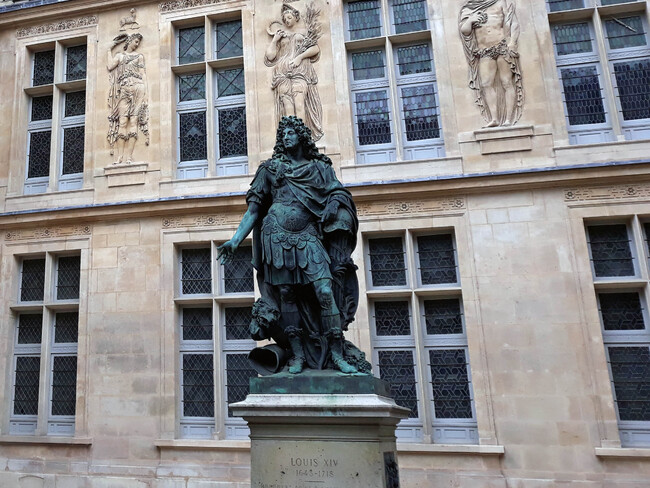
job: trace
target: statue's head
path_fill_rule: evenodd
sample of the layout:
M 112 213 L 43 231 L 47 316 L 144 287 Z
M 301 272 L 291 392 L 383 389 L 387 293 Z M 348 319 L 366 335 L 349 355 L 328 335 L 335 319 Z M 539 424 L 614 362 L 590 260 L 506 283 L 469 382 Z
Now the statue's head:
M 140 33 L 136 33 L 129 35 L 125 42 L 123 50 L 124 48 L 125 52 L 128 49 L 129 45 L 135 42 L 135 47 L 137 48 L 142 41 L 143 37 Z
M 284 24 L 290 27 L 292 25 L 296 23 L 300 20 L 300 12 L 296 9 L 285 3 L 281 10 L 281 17 Z
M 276 133 L 276 139 L 273 154 L 274 159 L 286 154 L 286 149 L 284 141 L 285 130 L 289 128 L 293 129 L 298 136 L 299 142 L 303 152 L 304 157 L 309 160 L 316 159 L 323 161 L 331 165 L 331 160 L 326 156 L 319 153 L 315 143 L 312 138 L 311 130 L 307 127 L 301 119 L 295 116 L 283 116 L 280 121 Z

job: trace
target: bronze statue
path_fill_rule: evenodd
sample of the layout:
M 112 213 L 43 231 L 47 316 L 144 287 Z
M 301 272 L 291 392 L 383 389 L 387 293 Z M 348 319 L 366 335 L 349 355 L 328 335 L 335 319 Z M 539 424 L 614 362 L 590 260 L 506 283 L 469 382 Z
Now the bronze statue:
M 288 358 L 289 373 L 299 373 L 306 367 L 313 369 L 337 369 L 344 373 L 370 373 L 370 366 L 363 353 L 343 338 L 343 332 L 354 318 L 358 302 L 358 284 L 351 254 L 355 246 L 358 223 L 355 206 L 349 193 L 336 177 L 330 158 L 318 152 L 309 128 L 296 116 L 286 116 L 281 118 L 276 135 L 276 142 L 272 158 L 262 163 L 256 173 L 246 197 L 248 209 L 232 239 L 218 247 L 222 262 L 227 262 L 247 235 L 253 230 L 253 264 L 256 269 L 261 296 L 253 306 L 252 337 L 257 340 L 273 338 L 277 344 L 270 347 L 280 354 L 277 364 L 266 372 L 274 372 L 282 368 L 284 352 Z M 257 355 L 253 350 L 251 360 Z

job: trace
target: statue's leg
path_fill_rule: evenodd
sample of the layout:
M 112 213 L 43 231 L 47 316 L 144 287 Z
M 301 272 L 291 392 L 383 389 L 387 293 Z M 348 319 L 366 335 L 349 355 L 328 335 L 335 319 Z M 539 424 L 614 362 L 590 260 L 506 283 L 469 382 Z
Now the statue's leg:
M 501 84 L 503 87 L 505 94 L 506 111 L 505 120 L 503 124 L 504 126 L 508 126 L 512 125 L 512 120 L 516 97 L 515 89 L 513 81 L 514 76 L 510 68 L 510 64 L 505 60 L 503 56 L 500 56 L 497 60 L 498 72 Z
M 479 65 L 479 71 L 481 82 L 481 87 L 485 101 L 490 111 L 491 119 L 485 127 L 494 127 L 499 125 L 497 118 L 497 92 L 494 83 L 497 72 L 497 62 L 493 59 L 489 57 L 480 58 Z
M 321 319 L 323 331 L 328 340 L 330 348 L 333 363 L 342 373 L 358 373 L 357 369 L 345 360 L 343 354 L 343 342 L 344 338 L 342 330 L 339 311 L 334 301 L 334 297 L 332 289 L 332 279 L 322 279 L 314 282 L 315 293 L 321 308 Z
M 281 324 L 290 344 L 292 352 L 292 356 L 289 362 L 289 372 L 293 374 L 299 373 L 303 370 L 306 359 L 299 328 L 300 316 L 299 311 L 295 299 L 295 293 L 291 286 L 281 286 L 280 290 L 281 304 L 280 302 Z
M 118 151 L 118 163 L 123 162 L 125 147 L 127 143 L 127 128 L 128 118 L 125 116 L 120 116 L 119 118 L 118 137 L 117 141 Z

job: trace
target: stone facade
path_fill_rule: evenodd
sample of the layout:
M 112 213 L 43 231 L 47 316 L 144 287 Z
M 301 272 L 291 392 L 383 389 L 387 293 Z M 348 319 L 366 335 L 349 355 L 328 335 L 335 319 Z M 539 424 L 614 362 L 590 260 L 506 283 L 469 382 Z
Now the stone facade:
M 182 433 L 179 315 L 186 306 L 213 307 L 215 317 L 231 304 L 252 304 L 253 293 L 232 298 L 209 292 L 198 302 L 179 295 L 181 250 L 213 246 L 230 238 L 245 209 L 244 194 L 259 162 L 269 157 L 275 138 L 273 123 L 278 93 L 271 88 L 273 69 L 265 64 L 265 53 L 277 28 L 289 29 L 280 12 L 285 3 L 305 15 L 308 1 L 235 0 L 111 1 L 0 2 L 0 317 L 0 486 L 11 488 L 248 488 L 250 447 L 241 426 L 227 416 L 221 347 L 215 347 L 214 417 L 209 438 L 190 438 Z M 650 484 L 650 443 L 622 441 L 597 298 L 602 292 L 633 291 L 649 304 L 646 222 L 650 219 L 650 139 L 628 137 L 612 82 L 602 86 L 613 138 L 600 143 L 574 144 L 555 58 L 552 26 L 594 17 L 598 29 L 611 18 L 637 16 L 648 26 L 647 1 L 554 12 L 543 0 L 517 4 L 519 69 L 526 96 L 517 125 L 487 129 L 467 84 L 467 62 L 458 29 L 460 2 L 426 0 L 426 29 L 396 34 L 385 26 L 379 34 L 351 40 L 349 8 L 343 0 L 314 0 L 321 28 L 313 64 L 322 112 L 323 135 L 316 144 L 331 158 L 342 182 L 350 188 L 359 209 L 360 232 L 355 261 L 359 266 L 361 305 L 348 335 L 376 364 L 373 302 L 406 299 L 414 309 L 424 298 L 462 297 L 476 442 L 438 443 L 432 403 L 419 397 L 420 419 L 413 439 L 397 442 L 402 487 L 548 488 L 573 484 L 585 488 L 640 488 Z M 352 56 L 372 49 L 394 57 L 401 47 L 430 44 L 435 68 L 438 157 L 409 157 L 427 153 L 430 144 L 411 144 L 400 121 L 403 79 L 389 56 L 385 81 L 366 85 L 355 83 Z M 141 131 L 134 144 L 132 164 L 117 163 L 107 139 L 110 115 L 107 52 L 120 32 L 143 36 L 139 48 L 146 72 L 149 145 Z M 416 236 L 442 232 L 453 235 L 458 279 L 448 287 L 373 288 L 367 249 L 369 238 L 402 235 L 407 256 L 413 256 Z M 52 372 L 48 360 L 56 355 L 47 317 L 78 311 L 77 365 L 71 435 L 54 435 L 49 400 Z M 24 354 L 42 358 L 36 376 L 40 395 L 31 433 L 16 434 L 15 381 L 19 316 L 44 313 L 42 348 Z M 220 175 L 223 149 L 217 140 L 221 92 L 212 86 L 223 71 L 242 68 L 246 87 L 235 107 L 245 105 L 246 151 L 234 174 Z M 586 225 L 626 224 L 635 261 L 633 276 L 602 281 L 594 278 Z M 392 145 L 387 143 L 383 160 L 360 164 L 370 153 L 359 143 L 356 94 L 381 89 L 391 92 Z M 24 302 L 19 293 L 25 259 L 45 259 L 45 291 L 53 290 L 59 256 L 79 256 L 79 299 Z M 204 26 L 205 44 L 217 50 L 215 37 L 221 23 L 241 20 L 241 55 L 223 59 L 208 52 L 206 61 L 178 62 L 179 31 Z M 60 168 L 64 142 L 66 96 L 85 89 L 83 156 L 75 181 Z M 186 178 L 179 114 L 207 110 L 205 176 Z M 41 130 L 52 130 L 49 171 L 30 187 L 30 136 Z M 33 86 L 32 69 L 36 52 L 54 51 L 54 83 Z M 205 102 L 179 100 L 179 82 L 194 74 L 206 73 Z M 85 44 L 87 59 L 85 79 L 67 79 L 69 48 Z M 34 119 L 33 98 L 53 95 L 51 125 Z M 384 25 L 391 21 L 393 1 L 378 1 Z M 417 283 L 417 266 L 407 263 L 409 282 Z M 417 331 L 413 351 L 428 350 Z M 426 377 L 428 362 L 418 362 L 417 377 Z M 647 94 L 648 75 L 639 83 Z M 433 83 L 431 75 L 415 83 Z

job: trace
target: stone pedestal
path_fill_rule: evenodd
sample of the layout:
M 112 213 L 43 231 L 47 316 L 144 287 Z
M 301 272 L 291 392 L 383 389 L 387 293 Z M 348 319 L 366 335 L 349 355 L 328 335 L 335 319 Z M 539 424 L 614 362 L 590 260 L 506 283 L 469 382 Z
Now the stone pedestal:
M 389 397 L 386 383 L 372 376 L 353 376 L 327 371 L 323 372 L 307 372 L 300 375 L 281 374 L 251 379 L 251 393 L 244 402 L 230 405 L 235 414 L 247 420 L 251 433 L 251 488 L 399 488 L 395 438 L 395 427 L 400 419 L 407 417 L 409 410 L 398 406 Z

